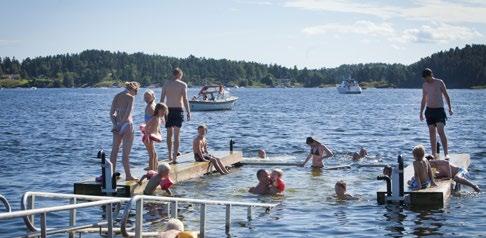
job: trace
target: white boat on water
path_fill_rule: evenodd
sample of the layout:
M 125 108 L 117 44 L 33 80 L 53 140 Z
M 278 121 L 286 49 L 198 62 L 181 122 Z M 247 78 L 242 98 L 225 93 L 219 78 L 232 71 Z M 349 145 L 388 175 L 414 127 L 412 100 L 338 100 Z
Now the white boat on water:
M 362 90 L 357 81 L 351 80 L 344 80 L 346 81 L 342 81 L 341 84 L 336 84 L 337 89 L 339 93 L 344 94 L 361 94 L 362 92 Z
M 189 102 L 191 111 L 207 111 L 228 110 L 232 110 L 235 103 L 238 98 L 233 96 L 230 96 L 229 92 L 225 91 L 223 85 L 219 86 L 204 86 L 200 91 L 198 95 L 193 97 Z

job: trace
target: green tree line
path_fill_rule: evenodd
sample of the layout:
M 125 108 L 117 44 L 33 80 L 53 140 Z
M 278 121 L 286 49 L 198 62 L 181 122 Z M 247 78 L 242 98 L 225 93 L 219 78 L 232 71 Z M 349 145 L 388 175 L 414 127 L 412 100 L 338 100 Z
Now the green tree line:
M 450 88 L 468 88 L 486 85 L 486 45 L 466 45 L 463 49 L 456 48 L 436 53 L 410 65 L 377 63 L 344 65 L 334 68 L 311 69 L 292 67 L 284 67 L 279 65 L 221 59 L 219 60 L 209 58 L 190 56 L 186 58 L 179 58 L 139 53 L 129 54 L 122 52 L 114 52 L 99 50 L 87 50 L 77 54 L 68 54 L 31 58 L 27 58 L 22 61 L 8 57 L 0 58 L 0 82 L 16 80 L 23 80 L 26 86 L 49 87 L 77 87 L 106 85 L 127 81 L 137 81 L 144 85 L 159 84 L 168 79 L 173 68 L 178 67 L 183 69 L 186 81 L 193 85 L 200 85 L 212 83 L 222 83 L 228 85 L 251 86 L 293 86 L 316 87 L 334 84 L 350 78 L 372 86 L 412 88 L 420 87 L 422 82 L 421 71 L 426 67 L 432 68 L 436 76 L 443 79 Z

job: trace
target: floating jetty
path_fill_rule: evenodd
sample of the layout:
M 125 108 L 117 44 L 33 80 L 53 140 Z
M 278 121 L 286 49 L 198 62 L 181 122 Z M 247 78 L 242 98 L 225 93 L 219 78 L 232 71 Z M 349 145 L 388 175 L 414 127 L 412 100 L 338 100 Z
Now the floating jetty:
M 405 168 L 403 172 L 403 179 L 405 184 L 404 193 L 404 202 L 412 207 L 433 209 L 434 208 L 443 208 L 450 198 L 455 182 L 451 179 L 437 179 L 436 182 L 437 186 L 414 191 L 410 190 L 406 184 L 414 175 L 414 171 L 413 164 L 411 164 Z M 471 163 L 469 154 L 449 154 L 449 162 L 455 166 L 467 169 Z M 377 192 L 377 201 L 380 205 L 386 203 L 387 192 L 384 189 Z
M 210 167 L 209 162 L 197 162 L 195 161 L 192 153 L 188 153 L 180 156 L 176 161 L 179 163 L 171 165 L 171 170 L 170 177 L 175 184 L 178 183 L 195 178 L 200 177 L 208 173 L 214 172 L 215 170 L 213 166 Z M 120 179 L 118 179 L 116 187 L 118 191 L 110 196 L 125 197 L 133 197 L 131 196 L 142 194 L 148 181 L 146 180 L 140 185 L 135 181 L 127 181 Z M 95 181 L 94 177 L 91 179 L 75 183 L 74 184 L 74 194 L 90 195 L 101 196 L 106 194 L 102 192 L 102 187 L 101 183 Z M 232 166 L 242 161 L 243 157 L 241 151 L 212 151 L 211 154 L 221 159 L 224 166 Z M 142 168 L 132 168 L 132 173 L 134 176 L 141 177 L 146 171 Z

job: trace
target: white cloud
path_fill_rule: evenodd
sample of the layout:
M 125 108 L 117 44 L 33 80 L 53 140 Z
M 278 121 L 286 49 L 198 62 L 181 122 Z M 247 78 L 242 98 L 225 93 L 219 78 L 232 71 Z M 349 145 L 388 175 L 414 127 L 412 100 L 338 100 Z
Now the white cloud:
M 449 1 L 441 0 L 424 0 L 420 1 L 416 0 L 405 6 L 387 5 L 387 3 L 362 3 L 362 1 L 352 0 L 290 0 L 284 3 L 284 6 L 307 10 L 355 13 L 379 17 L 384 19 L 395 18 L 404 18 L 408 20 L 423 20 L 447 23 L 481 23 L 486 24 L 486 1 L 482 0 L 453 0 Z
M 399 48 L 396 44 L 417 43 L 445 43 L 458 40 L 469 40 L 483 36 L 476 30 L 467 27 L 450 25 L 443 23 L 434 23 L 430 25 L 423 25 L 419 28 L 412 28 L 401 30 L 395 29 L 392 24 L 386 22 L 378 23 L 360 20 L 352 24 L 347 24 L 333 23 L 307 27 L 302 30 L 305 35 L 313 36 L 327 34 L 332 35 L 339 34 L 358 34 L 370 37 L 379 37 L 387 40 Z M 368 38 L 368 42 L 372 41 Z

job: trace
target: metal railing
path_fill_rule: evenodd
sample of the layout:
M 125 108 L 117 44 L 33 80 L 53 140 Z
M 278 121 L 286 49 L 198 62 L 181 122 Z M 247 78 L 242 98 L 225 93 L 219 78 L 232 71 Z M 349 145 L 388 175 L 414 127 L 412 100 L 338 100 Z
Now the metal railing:
M 7 199 L 2 195 L 0 195 L 0 200 L 4 205 L 7 212 L 11 212 L 11 207 Z
M 216 205 L 225 206 L 226 211 L 225 222 L 225 230 L 226 234 L 230 234 L 231 216 L 231 208 L 236 206 L 245 207 L 247 208 L 247 219 L 252 220 L 252 207 L 262 207 L 268 210 L 274 208 L 278 204 L 257 203 L 237 202 L 225 201 L 211 200 L 193 199 L 183 198 L 163 197 L 143 195 L 138 195 L 133 197 L 125 207 L 124 214 L 121 221 L 121 231 L 124 236 L 139 238 L 143 236 L 150 236 L 157 235 L 157 233 L 149 232 L 143 232 L 143 206 L 144 202 L 157 201 L 168 203 L 168 215 L 173 218 L 178 218 L 178 203 L 185 203 L 196 204 L 200 205 L 199 237 L 204 238 L 205 236 L 206 222 L 206 211 L 207 205 Z M 133 207 L 135 207 L 136 213 L 136 218 L 135 227 L 127 228 L 128 217 L 129 217 Z M 128 230 L 133 230 L 134 228 L 135 232 L 128 232 Z
M 247 208 L 247 219 L 252 220 L 252 207 L 262 207 L 269 210 L 278 204 L 254 203 L 238 202 L 196 199 L 138 195 L 131 198 L 113 197 L 83 195 L 40 192 L 26 192 L 23 196 L 21 202 L 21 210 L 12 212 L 0 213 L 0 220 L 18 218 L 23 218 L 25 224 L 29 232 L 25 237 L 45 237 L 49 234 L 64 233 L 68 232 L 70 237 L 74 237 L 76 231 L 97 228 L 105 228 L 107 237 L 112 237 L 115 229 L 113 224 L 115 219 L 119 214 L 122 203 L 128 202 L 125 207 L 119 230 L 124 236 L 131 237 L 153 236 L 158 234 L 155 232 L 143 232 L 143 208 L 144 202 L 161 202 L 168 205 L 168 217 L 178 218 L 178 204 L 183 203 L 196 204 L 200 205 L 200 224 L 199 237 L 204 237 L 206 228 L 206 210 L 208 205 L 214 205 L 225 206 L 226 211 L 225 220 L 225 231 L 229 235 L 231 222 L 231 208 L 238 206 Z M 105 206 L 105 219 L 96 223 L 84 225 L 77 225 L 77 209 L 93 207 L 98 207 Z M 52 228 L 48 229 L 46 219 L 49 212 L 69 211 L 69 226 L 64 228 Z M 57 199 L 69 199 L 71 204 L 40 208 L 35 208 L 35 201 L 37 197 Z M 129 217 L 133 207 L 135 207 L 135 227 L 127 227 Z M 34 226 L 34 215 L 40 215 L 40 228 Z M 10 207 L 7 200 L 2 197 L 4 199 L 6 206 Z M 114 205 L 118 206 L 113 212 Z M 88 202 L 78 203 L 80 201 L 86 201 Z

